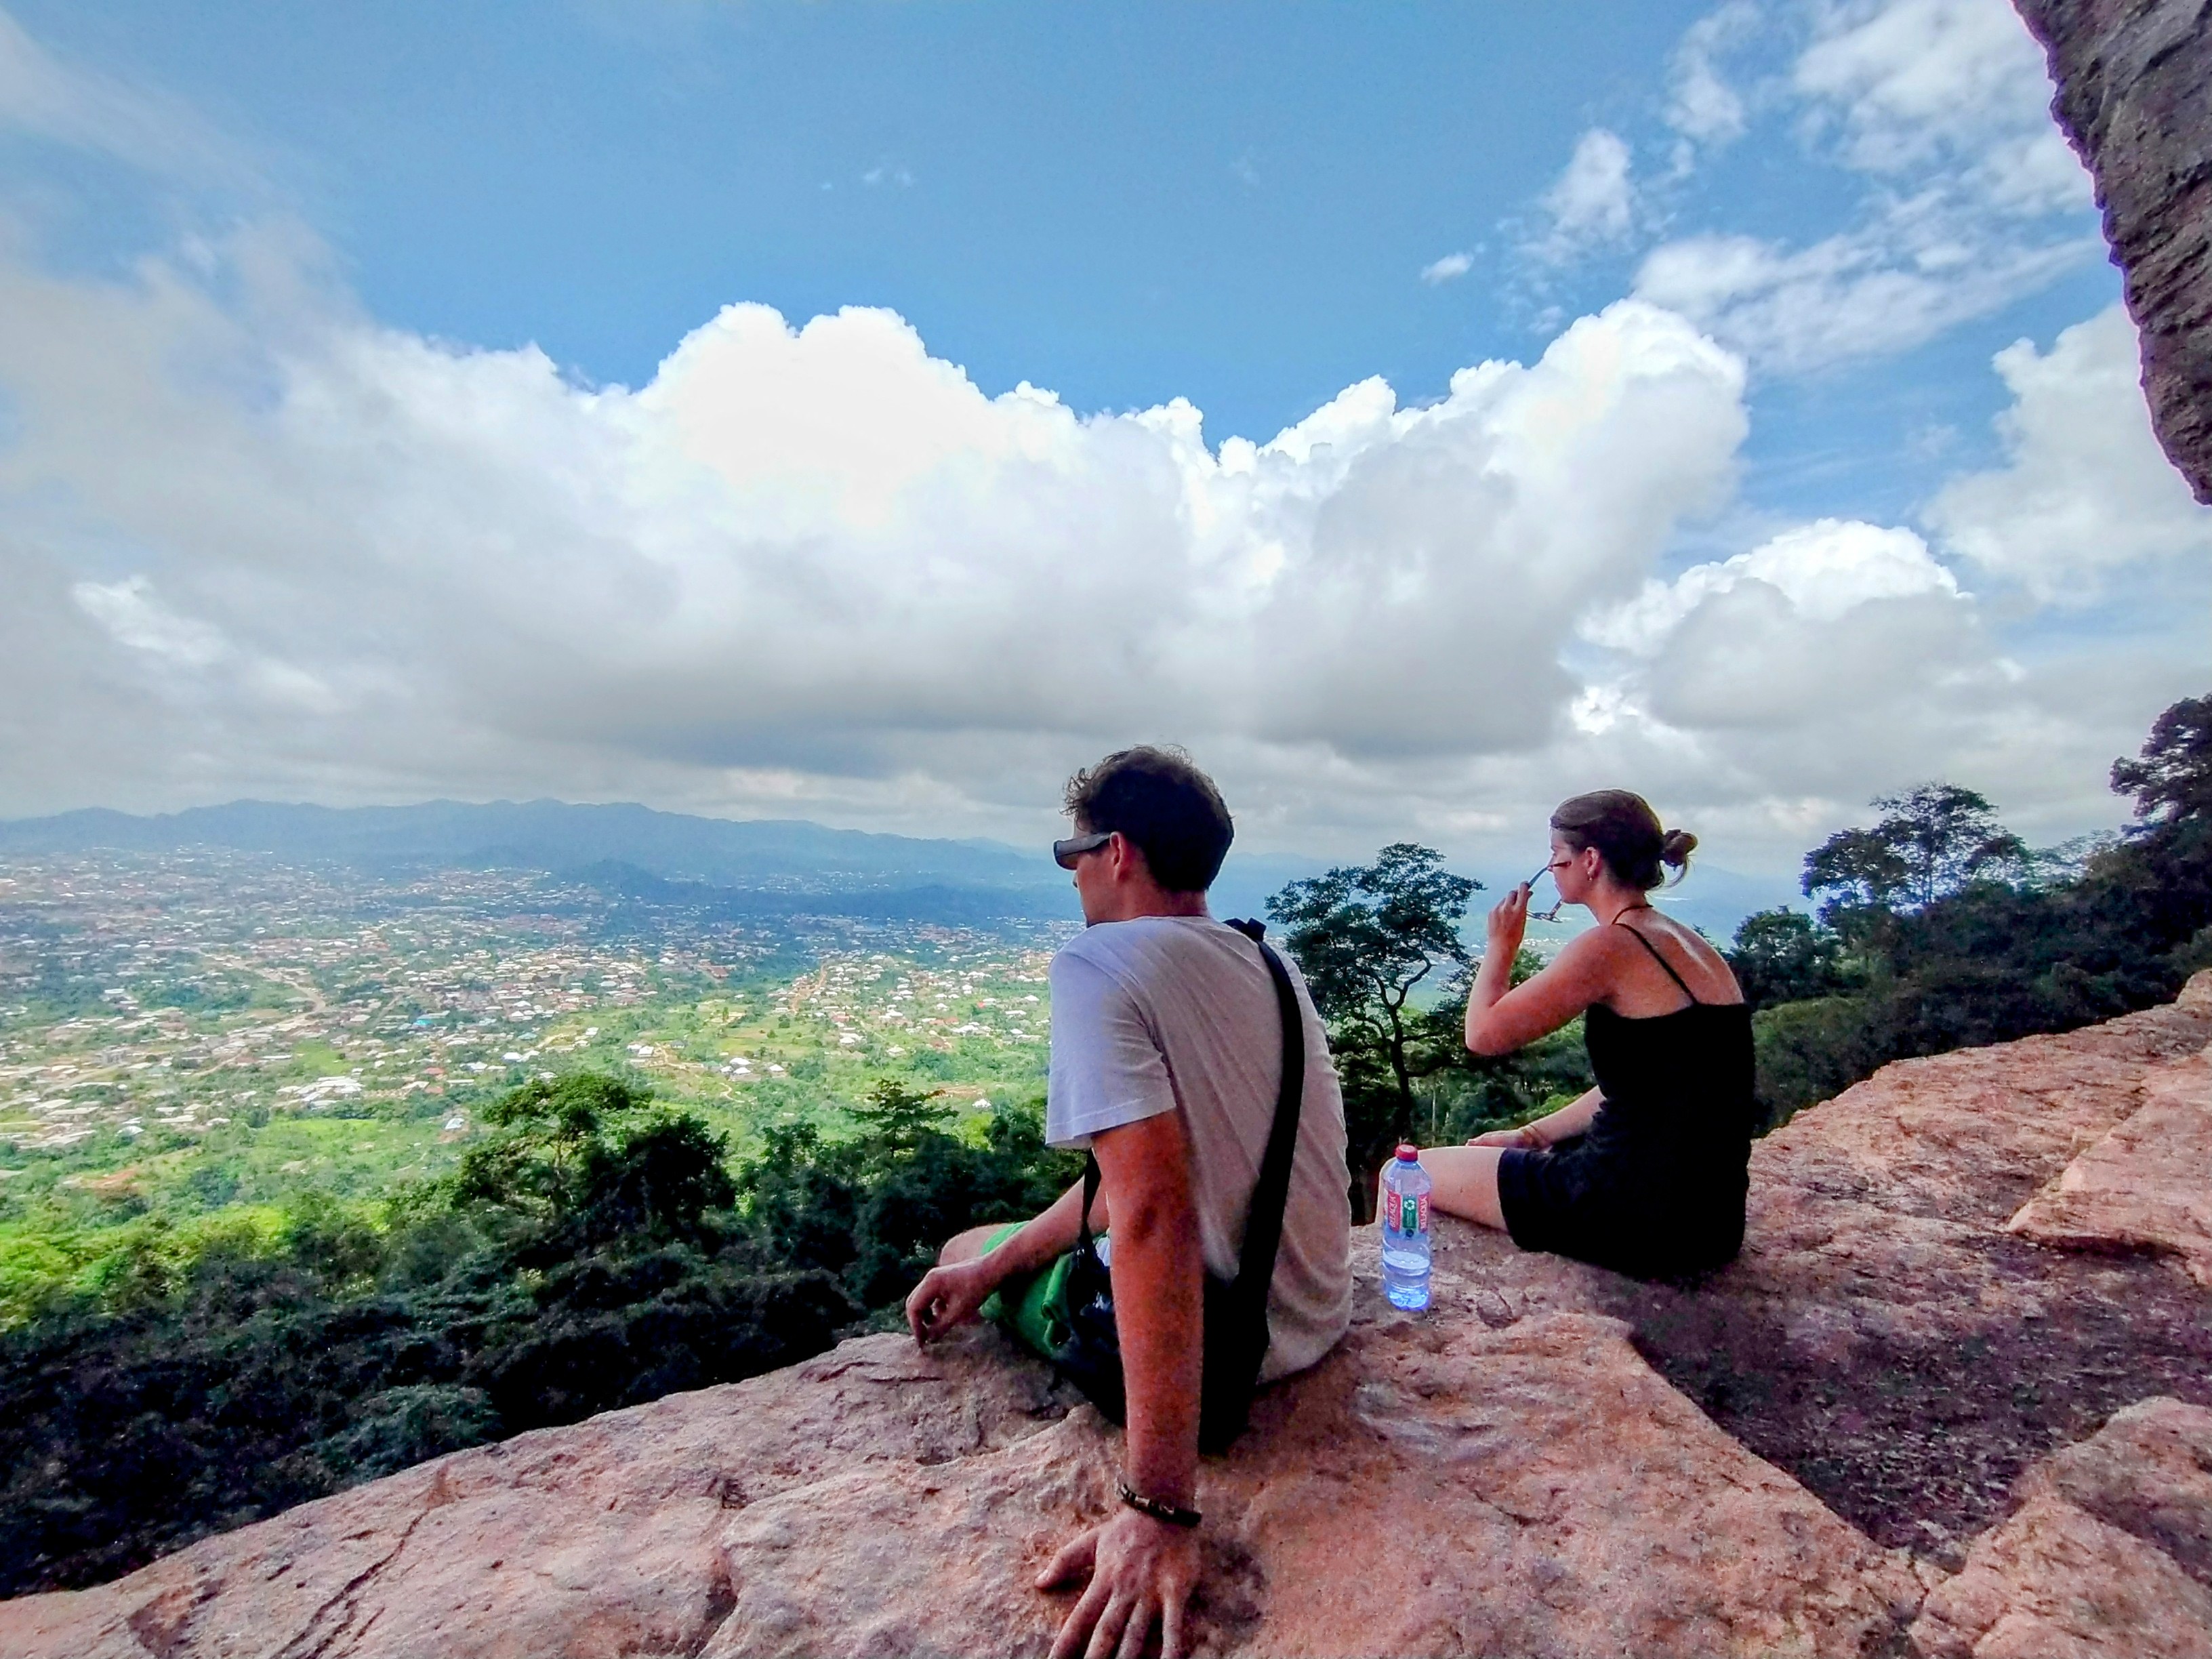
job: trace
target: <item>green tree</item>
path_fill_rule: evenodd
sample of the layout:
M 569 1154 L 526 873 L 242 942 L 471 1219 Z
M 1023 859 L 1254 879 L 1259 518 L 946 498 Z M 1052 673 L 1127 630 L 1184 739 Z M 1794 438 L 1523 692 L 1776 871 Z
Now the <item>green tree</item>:
M 1287 944 L 1328 1025 L 1344 1085 L 1356 1204 L 1364 1215 L 1370 1178 L 1397 1140 L 1411 1132 L 1415 1116 L 1414 1080 L 1455 1062 L 1460 1048 L 1455 1033 L 1444 1031 L 1413 1002 L 1417 990 L 1438 970 L 1465 975 L 1471 962 L 1458 928 L 1480 882 L 1444 871 L 1441 854 L 1402 842 L 1382 848 L 1372 865 L 1333 868 L 1320 877 L 1291 883 L 1268 900 L 1267 916 L 1284 927 Z
M 2145 824 L 2172 823 L 2181 820 L 2212 818 L 2212 696 L 2179 701 L 2158 715 L 2137 759 L 2115 761 L 2110 775 L 2113 791 L 2135 797 L 2138 820 Z
M 1820 914 L 1824 921 L 1845 913 L 1890 909 L 1907 887 L 1910 872 L 1898 850 L 1876 832 L 1854 827 L 1837 833 L 1806 857 L 1801 886 L 1808 897 L 1825 897 Z
M 1045 1147 L 1042 1110 L 1032 1105 L 1011 1105 L 994 1113 L 981 1147 L 945 1132 L 932 1097 L 885 1082 L 872 1092 L 872 1105 L 858 1113 L 871 1126 L 852 1139 L 830 1140 L 811 1122 L 770 1124 L 763 1130 L 763 1149 L 737 1175 L 748 1231 L 768 1257 L 793 1267 L 835 1273 L 858 1302 L 874 1310 L 893 1309 L 918 1280 L 946 1237 L 977 1224 L 1025 1218 L 1046 1207 L 1080 1171 L 1080 1158 Z
M 1871 830 L 1852 828 L 1840 832 L 1807 856 L 1802 884 L 1808 896 L 1831 894 L 1822 916 L 1847 908 L 1923 909 L 1974 881 L 2022 874 L 2031 860 L 2027 844 L 1998 824 L 1993 805 L 1979 793 L 1938 781 L 1871 802 L 1883 816 Z
M 553 1080 L 533 1079 L 499 1097 L 484 1111 L 485 1121 L 498 1133 L 471 1149 L 462 1158 L 454 1182 L 455 1197 L 465 1205 L 485 1205 L 548 1220 L 573 1207 L 580 1192 L 584 1169 L 608 1127 L 646 1106 L 649 1091 L 619 1079 L 593 1072 L 579 1072 Z
M 496 1133 L 464 1156 L 453 1182 L 453 1199 L 459 1207 L 504 1213 L 518 1249 L 537 1257 L 624 1240 L 658 1241 L 698 1236 L 711 1212 L 728 1211 L 734 1200 L 725 1139 L 696 1115 L 653 1109 L 648 1090 L 603 1073 L 580 1071 L 553 1080 L 534 1079 L 507 1092 L 489 1107 L 485 1116 Z
M 942 1100 L 942 1090 L 919 1091 L 903 1085 L 895 1079 L 884 1076 L 870 1087 L 862 1104 L 853 1109 L 866 1136 L 879 1143 L 886 1152 L 911 1154 L 927 1135 L 945 1133 L 950 1121 L 951 1108 Z
M 2180 975 L 2212 963 L 2212 696 L 2179 701 L 2158 716 L 2137 759 L 2116 761 L 2111 774 L 2113 789 L 2135 796 L 2136 817 L 2117 847 L 2091 860 L 2084 886 L 2099 899 L 2113 930 L 2146 948 L 2162 951 L 2169 969 Z
M 1783 907 L 1752 914 L 1741 923 L 1726 957 L 1753 1010 L 1780 1004 L 1832 995 L 1848 988 L 1850 980 L 1844 962 L 1842 939 L 1808 915 Z

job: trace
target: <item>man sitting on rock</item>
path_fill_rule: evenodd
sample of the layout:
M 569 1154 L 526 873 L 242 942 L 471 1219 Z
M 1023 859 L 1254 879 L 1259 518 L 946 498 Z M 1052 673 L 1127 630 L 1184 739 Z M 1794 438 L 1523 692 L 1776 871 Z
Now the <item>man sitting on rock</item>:
M 1053 1659 L 1139 1650 L 1158 1620 L 1164 1659 L 1184 1652 L 1183 1613 L 1200 1560 L 1195 1536 L 1206 1275 L 1233 1281 L 1284 1072 L 1283 1018 L 1273 978 L 1254 939 L 1209 915 L 1206 896 L 1232 840 L 1231 819 L 1214 784 L 1179 753 L 1142 746 L 1115 753 L 1069 781 L 1065 800 L 1077 834 L 1054 845 L 1055 860 L 1073 872 L 1087 928 L 1054 958 L 1047 1139 L 1054 1146 L 1090 1148 L 1103 1176 L 1091 1226 L 1111 1229 L 1110 1283 L 1127 1407 L 1122 1510 L 1064 1547 L 1038 1581 L 1042 1589 L 1090 1574 L 1089 1587 L 1060 1629 Z M 1314 1364 L 1343 1336 L 1350 1314 L 1348 1180 L 1342 1104 L 1321 1021 L 1291 969 L 1306 1063 L 1279 1244 L 1268 1287 L 1263 1382 Z M 1078 1243 L 1083 1187 L 1079 1182 L 1042 1214 L 1015 1227 L 975 1229 L 951 1240 L 906 1304 L 916 1340 L 926 1343 L 975 1316 L 1003 1286 L 1006 1304 Z

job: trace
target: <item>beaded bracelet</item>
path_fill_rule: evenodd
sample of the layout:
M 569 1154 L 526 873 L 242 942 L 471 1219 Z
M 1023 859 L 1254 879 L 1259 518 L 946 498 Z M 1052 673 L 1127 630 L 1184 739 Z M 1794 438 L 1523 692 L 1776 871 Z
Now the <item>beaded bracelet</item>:
M 1119 1497 L 1123 1504 L 1164 1523 L 1183 1528 L 1194 1528 L 1200 1525 L 1202 1518 L 1200 1512 L 1139 1494 L 1125 1480 L 1119 1481 Z

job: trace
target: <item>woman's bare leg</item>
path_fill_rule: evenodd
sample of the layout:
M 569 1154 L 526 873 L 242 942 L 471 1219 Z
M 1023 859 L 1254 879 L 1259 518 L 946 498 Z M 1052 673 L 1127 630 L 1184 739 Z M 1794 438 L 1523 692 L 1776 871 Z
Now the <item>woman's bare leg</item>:
M 1497 1176 L 1498 1161 L 1505 1149 L 1493 1146 L 1451 1146 L 1423 1149 L 1419 1158 L 1434 1182 L 1431 1204 L 1445 1212 L 1503 1231 L 1506 1226 L 1498 1196 Z

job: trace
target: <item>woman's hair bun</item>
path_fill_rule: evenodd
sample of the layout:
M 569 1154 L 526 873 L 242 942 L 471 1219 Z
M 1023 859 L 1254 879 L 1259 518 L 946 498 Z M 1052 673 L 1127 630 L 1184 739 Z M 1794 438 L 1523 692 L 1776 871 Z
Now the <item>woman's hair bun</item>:
M 1666 866 L 1678 869 L 1686 868 L 1689 857 L 1698 845 L 1698 839 L 1693 834 L 1678 829 L 1666 831 L 1662 840 L 1659 856 Z

